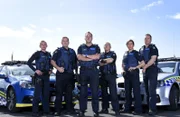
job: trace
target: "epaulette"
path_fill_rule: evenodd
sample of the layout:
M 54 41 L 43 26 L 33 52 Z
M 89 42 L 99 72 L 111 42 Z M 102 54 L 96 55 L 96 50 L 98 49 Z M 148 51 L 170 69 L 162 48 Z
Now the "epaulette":
M 92 45 L 97 47 L 98 45 L 99 44 L 94 44 Z
M 87 44 L 84 43 L 79 46 L 85 46 Z
M 155 47 L 156 47 L 155 44 L 150 44 L 149 46 L 150 48 Z
M 116 52 L 112 51 L 110 52 L 114 53 Z

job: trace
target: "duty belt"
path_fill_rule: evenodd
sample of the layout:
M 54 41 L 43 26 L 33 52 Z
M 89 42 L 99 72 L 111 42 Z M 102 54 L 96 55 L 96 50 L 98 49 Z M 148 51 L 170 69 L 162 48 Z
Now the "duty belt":
M 112 72 L 108 71 L 107 72 L 103 72 L 103 74 L 107 75 L 112 74 L 116 74 L 116 72 Z
M 96 67 L 87 67 L 83 66 L 79 69 L 82 70 L 96 70 L 98 68 Z

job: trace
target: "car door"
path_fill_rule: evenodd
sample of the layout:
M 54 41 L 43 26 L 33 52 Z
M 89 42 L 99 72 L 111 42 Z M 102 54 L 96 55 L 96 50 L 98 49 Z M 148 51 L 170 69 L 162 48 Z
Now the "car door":
M 179 71 L 179 77 L 180 75 L 180 64 L 179 62 L 178 73 Z
M 6 106 L 6 87 L 8 83 L 5 81 L 9 78 L 1 77 L 0 78 L 0 105 L 2 105 Z M 4 73 L 3 74 L 5 73 L 7 77 L 8 75 L 8 71 L 6 66 L 2 66 L 4 67 L 0 67 L 0 73 Z
M 0 72 L 1 73 L 3 73 L 4 74 L 5 72 L 6 78 L 4 77 L 0 77 L 0 93 L 1 95 L 5 95 L 7 85 L 8 85 L 7 81 L 9 74 L 8 70 L 6 66 L 2 67 L 2 68 Z

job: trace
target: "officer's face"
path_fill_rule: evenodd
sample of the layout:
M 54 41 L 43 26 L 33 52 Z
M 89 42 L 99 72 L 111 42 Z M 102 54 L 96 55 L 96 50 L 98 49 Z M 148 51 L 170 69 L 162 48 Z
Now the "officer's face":
M 46 50 L 47 46 L 47 43 L 45 42 L 41 42 L 40 46 L 41 50 Z
M 151 40 L 150 36 L 145 36 L 145 45 L 150 45 L 151 44 Z
M 67 38 L 63 38 L 62 41 L 62 46 L 64 47 L 68 47 L 69 43 L 69 40 Z
M 132 42 L 128 42 L 127 46 L 129 50 L 133 50 L 134 46 Z
M 88 33 L 85 35 L 85 39 L 87 43 L 91 43 L 92 41 L 92 35 Z
M 105 52 L 106 51 L 110 51 L 111 47 L 109 43 L 106 43 L 104 47 Z

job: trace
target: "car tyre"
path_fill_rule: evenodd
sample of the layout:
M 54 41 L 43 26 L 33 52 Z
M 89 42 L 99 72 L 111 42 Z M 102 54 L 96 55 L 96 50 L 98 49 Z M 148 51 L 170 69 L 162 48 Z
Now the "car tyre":
M 16 107 L 16 97 L 15 92 L 13 88 L 11 88 L 8 90 L 7 97 L 7 109 L 11 112 L 16 112 L 20 110 L 17 108 Z
M 178 109 L 179 95 L 179 90 L 178 89 L 174 84 L 171 89 L 169 98 L 170 106 L 167 108 L 172 111 L 176 111 Z

